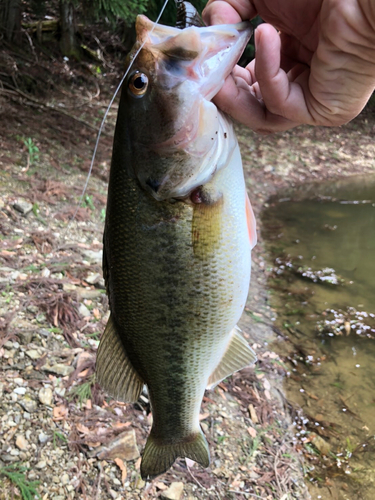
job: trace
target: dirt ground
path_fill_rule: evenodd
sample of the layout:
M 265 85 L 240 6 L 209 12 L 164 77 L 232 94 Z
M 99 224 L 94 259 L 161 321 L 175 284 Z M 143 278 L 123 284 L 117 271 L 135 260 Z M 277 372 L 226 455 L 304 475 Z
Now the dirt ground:
M 44 499 L 134 499 L 138 498 L 237 499 L 255 498 L 283 500 L 309 498 L 303 482 L 303 455 L 292 431 L 300 418 L 282 394 L 282 380 L 289 370 L 279 355 L 268 348 L 274 336 L 273 320 L 275 313 L 270 306 L 267 288 L 266 256 L 259 229 L 259 242 L 253 253 L 252 282 L 248 301 L 240 326 L 259 357 L 256 367 L 244 370 L 220 384 L 214 391 L 206 393 L 201 410 L 201 423 L 211 448 L 211 467 L 205 470 L 190 462 L 178 461 L 170 471 L 150 483 L 144 483 L 139 475 L 140 455 L 151 425 L 150 405 L 145 393 L 136 405 L 126 405 L 108 398 L 95 381 L 94 369 L 96 350 L 109 313 L 101 269 L 102 234 L 116 104 L 110 112 L 87 191 L 80 201 L 95 142 L 97 130 L 117 81 L 115 73 L 106 77 L 71 69 L 67 63 L 59 63 L 52 78 L 46 77 L 50 87 L 34 99 L 17 87 L 0 89 L 0 330 L 0 391 L 2 398 L 0 413 L 0 498 L 33 498 L 36 492 Z M 357 173 L 374 173 L 374 114 L 366 112 L 348 126 L 335 129 L 317 129 L 305 127 L 271 137 L 259 137 L 240 127 L 237 131 L 243 157 L 248 189 L 257 218 L 271 195 L 314 179 L 336 178 Z M 36 71 L 38 65 L 25 62 L 29 72 Z M 64 85 L 57 83 L 56 74 L 60 75 Z M 68 222 L 76 211 L 75 221 Z

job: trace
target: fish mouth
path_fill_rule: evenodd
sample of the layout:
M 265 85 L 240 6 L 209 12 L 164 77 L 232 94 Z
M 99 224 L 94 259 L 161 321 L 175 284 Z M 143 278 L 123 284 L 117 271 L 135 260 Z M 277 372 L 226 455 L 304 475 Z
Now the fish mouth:
M 177 150 L 183 150 L 196 156 L 204 156 L 211 148 L 212 142 L 208 141 L 203 147 L 188 147 L 199 139 L 198 134 L 212 133 L 212 126 L 204 115 L 209 110 L 210 120 L 217 121 L 214 112 L 204 102 L 210 102 L 219 91 L 241 55 L 252 33 L 252 28 L 250 22 L 242 22 L 235 25 L 223 25 L 198 28 L 194 27 L 186 28 L 178 34 L 151 48 L 158 63 L 159 77 L 162 84 L 167 85 L 173 81 L 174 90 L 178 95 L 178 103 L 185 112 L 186 116 L 176 120 L 175 133 L 171 134 L 170 138 L 158 143 L 151 144 L 151 148 L 161 154 L 167 154 Z

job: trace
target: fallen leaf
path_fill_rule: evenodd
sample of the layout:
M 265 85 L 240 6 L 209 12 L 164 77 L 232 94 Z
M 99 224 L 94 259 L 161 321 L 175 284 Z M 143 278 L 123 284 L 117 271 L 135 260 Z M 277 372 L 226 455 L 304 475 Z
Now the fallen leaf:
M 131 425 L 131 422 L 117 422 L 113 425 L 112 426 L 113 428 L 118 429 L 125 428 Z
M 121 480 L 124 485 L 127 475 L 127 469 L 126 465 L 123 461 L 123 460 L 119 458 L 115 458 L 114 461 L 121 471 Z
M 202 413 L 204 414 L 200 414 L 199 417 L 199 421 L 202 421 L 208 418 L 211 415 L 208 413 Z
M 89 434 L 91 432 L 90 429 L 82 424 L 78 423 L 76 426 L 77 430 L 83 434 Z
M 257 436 L 257 431 L 252 427 L 248 427 L 247 430 L 250 435 L 253 439 Z
M 67 407 L 63 405 L 60 405 L 53 408 L 53 420 L 56 421 L 64 420 L 67 416 L 68 414 L 68 409 Z

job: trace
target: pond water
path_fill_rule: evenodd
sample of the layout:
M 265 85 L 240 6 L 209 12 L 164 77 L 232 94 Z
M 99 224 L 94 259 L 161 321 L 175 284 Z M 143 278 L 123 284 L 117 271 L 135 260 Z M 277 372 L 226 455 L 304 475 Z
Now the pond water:
M 271 303 L 278 312 L 277 325 L 280 335 L 274 348 L 285 355 L 288 360 L 287 368 L 290 375 L 286 380 L 287 398 L 303 408 L 304 418 L 296 423 L 299 446 L 307 458 L 307 476 L 311 484 L 312 498 L 362 499 L 371 500 L 375 497 L 375 179 L 354 178 L 334 184 L 304 186 L 300 192 L 293 193 L 289 199 L 271 201 L 263 216 L 264 237 L 272 260 L 272 269 L 270 281 Z

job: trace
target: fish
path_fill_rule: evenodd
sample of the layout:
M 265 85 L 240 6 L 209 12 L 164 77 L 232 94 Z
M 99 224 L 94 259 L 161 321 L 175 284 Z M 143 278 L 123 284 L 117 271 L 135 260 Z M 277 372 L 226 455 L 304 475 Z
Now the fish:
M 199 423 L 200 407 L 206 388 L 212 388 L 227 376 L 255 362 L 256 356 L 236 325 L 244 309 L 249 288 L 252 249 L 256 242 L 255 219 L 246 190 L 240 153 L 232 122 L 212 101 L 239 58 L 251 34 L 251 23 L 205 27 L 191 26 L 183 29 L 156 24 L 141 14 L 136 21 L 136 42 L 128 57 L 129 73 L 123 83 L 114 138 L 103 241 L 103 273 L 110 304 L 110 316 L 98 349 L 96 365 L 97 380 L 104 390 L 115 399 L 130 403 L 137 401 L 146 384 L 150 400 L 153 422 L 142 456 L 141 473 L 142 478 L 153 478 L 167 471 L 178 457 L 189 458 L 206 468 L 210 462 L 209 447 Z

